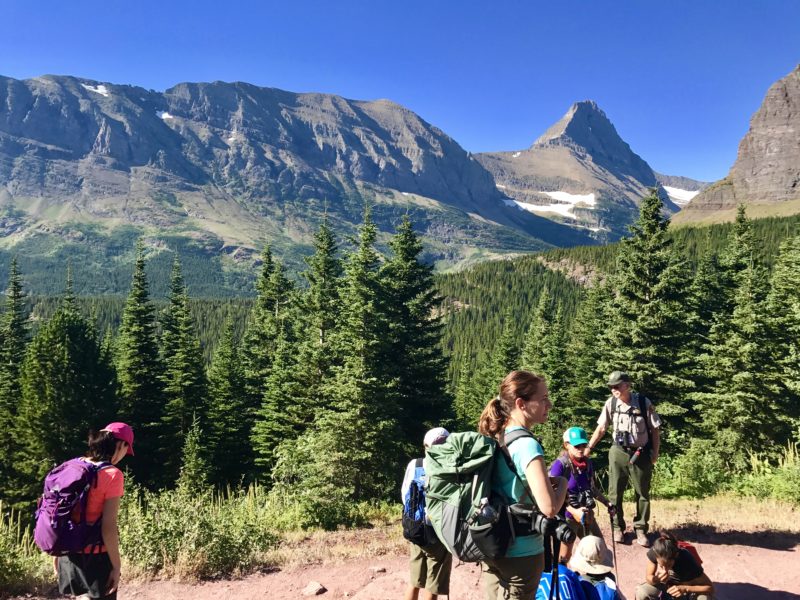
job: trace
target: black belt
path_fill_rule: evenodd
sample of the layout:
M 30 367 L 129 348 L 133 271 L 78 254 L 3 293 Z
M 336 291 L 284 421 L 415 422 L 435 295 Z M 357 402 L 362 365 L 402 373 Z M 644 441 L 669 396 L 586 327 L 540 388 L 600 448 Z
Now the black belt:
M 639 446 L 633 447 L 626 447 L 615 443 L 612 445 L 626 452 L 629 456 L 636 452 L 637 449 L 640 448 Z M 645 446 L 640 447 L 644 450 Z

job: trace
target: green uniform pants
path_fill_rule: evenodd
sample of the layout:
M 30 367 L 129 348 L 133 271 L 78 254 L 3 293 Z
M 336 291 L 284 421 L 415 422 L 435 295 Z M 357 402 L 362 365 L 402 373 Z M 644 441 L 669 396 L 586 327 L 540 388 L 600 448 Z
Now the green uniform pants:
M 649 529 L 650 511 L 650 490 L 653 468 L 649 452 L 644 449 L 633 465 L 629 463 L 631 456 L 622 448 L 614 443 L 609 452 L 609 483 L 608 498 L 611 504 L 616 506 L 616 516 L 613 522 L 614 529 L 624 531 L 626 527 L 623 510 L 623 496 L 629 482 L 632 484 L 635 494 L 636 511 L 633 520 L 634 529 L 647 533 Z

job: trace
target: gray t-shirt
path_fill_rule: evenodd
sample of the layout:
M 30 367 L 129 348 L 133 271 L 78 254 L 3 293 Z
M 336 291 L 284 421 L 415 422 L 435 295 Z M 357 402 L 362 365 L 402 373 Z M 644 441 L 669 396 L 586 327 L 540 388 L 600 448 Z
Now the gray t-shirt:
M 627 432 L 631 434 L 631 439 L 625 445 L 637 447 L 646 445 L 648 440 L 647 425 L 639 407 L 636 393 L 631 393 L 630 403 L 626 403 L 619 399 L 616 403 L 616 413 L 612 414 L 613 395 L 608 398 L 597 421 L 598 425 L 607 430 L 611 427 L 613 439 L 617 432 Z M 644 398 L 644 407 L 650 421 L 651 429 L 660 428 L 661 420 L 649 399 Z

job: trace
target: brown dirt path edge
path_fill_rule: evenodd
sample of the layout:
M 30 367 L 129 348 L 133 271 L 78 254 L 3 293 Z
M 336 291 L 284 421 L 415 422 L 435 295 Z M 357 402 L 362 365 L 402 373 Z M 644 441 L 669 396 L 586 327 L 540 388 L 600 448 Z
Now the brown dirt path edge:
M 401 599 L 408 578 L 406 556 L 392 555 L 344 561 L 340 563 L 288 568 L 235 580 L 223 580 L 191 584 L 168 581 L 122 584 L 119 596 L 121 600 L 221 600 L 231 598 L 246 600 L 266 599 L 285 600 L 303 598 L 302 591 L 312 581 L 320 582 L 327 590 L 320 598 L 346 598 L 358 600 L 380 600 Z M 800 600 L 800 534 L 716 532 L 712 527 L 678 531 L 681 537 L 695 543 L 704 562 L 704 567 L 716 586 L 718 600 Z M 628 600 L 635 600 L 635 586 L 642 581 L 646 565 L 646 549 L 630 542 L 616 545 L 621 588 Z M 454 566 L 450 598 L 460 600 L 479 600 L 483 598 L 478 565 L 460 563 Z
M 358 600 L 385 600 L 402 598 L 408 576 L 405 556 L 383 557 L 347 561 L 341 564 L 293 568 L 272 573 L 251 576 L 240 580 L 210 582 L 193 585 L 170 582 L 157 582 L 123 587 L 120 597 L 141 600 L 152 600 L 170 598 L 191 600 L 219 600 L 223 598 L 288 600 L 302 598 L 302 591 L 310 581 L 318 581 L 328 589 L 320 598 L 348 598 Z M 800 536 L 763 533 L 720 533 L 710 528 L 679 532 L 682 537 L 695 543 L 704 562 L 704 567 L 716 586 L 718 600 L 800 600 Z M 635 586 L 642 581 L 646 566 L 646 549 L 630 542 L 616 545 L 621 590 L 629 600 L 635 599 Z M 478 565 L 461 564 L 454 566 L 450 598 L 460 600 L 479 600 L 483 598 Z M 375 572 L 382 567 L 386 572 Z

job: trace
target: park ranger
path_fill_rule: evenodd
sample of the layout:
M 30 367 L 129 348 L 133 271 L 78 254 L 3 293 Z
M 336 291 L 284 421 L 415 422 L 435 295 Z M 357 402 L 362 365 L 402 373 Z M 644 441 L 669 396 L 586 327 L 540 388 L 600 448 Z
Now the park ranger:
M 614 542 L 624 542 L 625 523 L 622 505 L 624 492 L 630 482 L 634 488 L 636 508 L 633 521 L 637 542 L 644 547 L 649 547 L 648 533 L 650 514 L 650 488 L 653 469 L 659 454 L 661 421 L 650 400 L 642 394 L 632 391 L 630 378 L 626 372 L 615 371 L 610 374 L 607 384 L 611 391 L 611 395 L 606 402 L 598 419 L 596 428 L 588 444 L 587 453 L 591 452 L 611 425 L 612 431 L 612 445 L 609 451 L 609 476 L 608 501 L 616 507 L 616 514 L 612 519 Z

